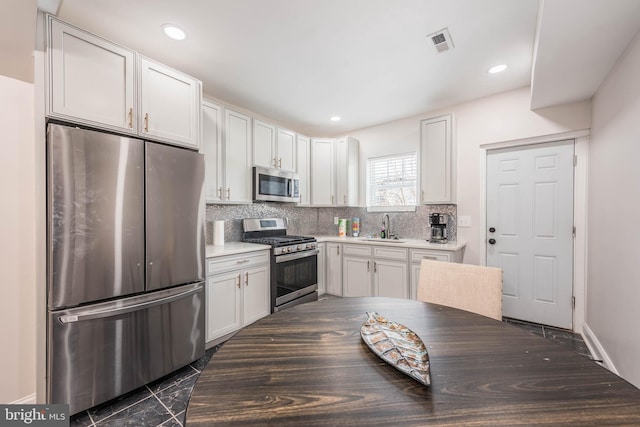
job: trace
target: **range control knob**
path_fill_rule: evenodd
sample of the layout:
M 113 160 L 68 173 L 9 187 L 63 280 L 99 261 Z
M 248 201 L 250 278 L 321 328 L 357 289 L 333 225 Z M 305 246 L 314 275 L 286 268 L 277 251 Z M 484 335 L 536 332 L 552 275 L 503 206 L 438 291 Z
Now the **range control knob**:
M 305 248 L 305 246 L 303 245 L 298 245 L 297 248 L 298 251 L 304 250 Z

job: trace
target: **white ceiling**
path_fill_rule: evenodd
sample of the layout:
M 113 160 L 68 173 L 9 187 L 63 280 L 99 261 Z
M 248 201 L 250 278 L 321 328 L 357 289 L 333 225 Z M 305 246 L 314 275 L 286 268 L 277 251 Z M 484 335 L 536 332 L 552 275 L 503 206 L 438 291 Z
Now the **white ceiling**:
M 640 27 L 640 0 L 364 0 L 36 0 L 41 8 L 57 12 L 60 18 L 202 79 L 205 94 L 254 112 L 309 136 L 331 136 L 532 84 L 532 109 L 590 99 Z M 35 36 L 35 0 L 3 0 L 0 21 L 0 74 L 28 81 L 33 81 L 32 55 Z M 426 34 L 448 27 L 456 48 L 437 55 Z M 163 23 L 177 23 L 189 33 L 186 41 L 178 42 L 166 38 L 160 30 Z M 488 66 L 504 62 L 510 67 L 499 75 L 487 75 Z M 338 124 L 329 121 L 331 115 L 343 116 Z
M 63 19 L 202 79 L 205 94 L 248 109 L 308 135 L 331 135 L 421 113 L 435 108 L 529 85 L 538 4 L 537 0 L 268 0 L 63 0 L 58 15 Z M 438 55 L 427 35 L 447 26 L 456 48 Z M 161 32 L 161 25 L 168 22 L 178 24 L 187 31 L 188 39 L 182 42 L 170 41 Z M 506 62 L 510 69 L 501 75 L 489 75 L 486 71 L 491 65 Z M 336 125 L 328 120 L 333 114 L 344 119 Z
M 572 0 L 546 0 L 541 3 L 535 58 L 532 73 L 532 94 L 531 105 L 534 109 L 589 99 L 596 91 L 626 47 L 640 28 L 640 0 L 602 0 L 598 1 Z

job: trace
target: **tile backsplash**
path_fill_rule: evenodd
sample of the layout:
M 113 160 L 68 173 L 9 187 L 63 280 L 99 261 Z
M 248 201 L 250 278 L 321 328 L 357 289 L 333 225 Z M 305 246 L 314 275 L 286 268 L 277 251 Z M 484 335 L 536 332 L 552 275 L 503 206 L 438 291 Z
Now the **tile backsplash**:
M 250 205 L 207 205 L 206 210 L 207 231 L 206 238 L 206 244 L 213 244 L 213 222 L 217 220 L 225 220 L 225 241 L 240 241 L 242 232 L 241 219 L 248 218 L 282 217 L 288 220 L 288 233 L 292 234 L 322 236 L 338 234 L 338 226 L 334 224 L 334 217 L 345 218 L 360 217 L 360 236 L 367 236 L 381 233 L 383 213 L 376 213 L 367 212 L 366 208 L 354 207 L 335 207 L 319 208 L 297 207 L 293 204 L 271 203 L 255 203 Z M 399 212 L 389 213 L 391 225 L 391 231 L 400 238 L 421 239 L 428 239 L 430 235 L 430 228 L 428 222 L 428 215 L 435 212 L 449 214 L 449 222 L 447 228 L 447 233 L 450 241 L 456 241 L 456 226 L 457 212 L 456 205 L 447 204 L 445 205 L 434 205 L 418 206 L 415 212 Z

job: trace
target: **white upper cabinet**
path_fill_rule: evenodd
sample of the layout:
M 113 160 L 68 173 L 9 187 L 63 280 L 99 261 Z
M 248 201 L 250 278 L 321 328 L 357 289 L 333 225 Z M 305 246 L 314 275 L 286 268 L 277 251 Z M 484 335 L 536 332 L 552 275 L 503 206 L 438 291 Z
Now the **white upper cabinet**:
M 277 168 L 285 171 L 296 172 L 296 134 L 293 132 L 285 129 L 279 128 L 277 129 L 276 144 L 276 156 L 278 160 L 277 164 Z
M 104 128 L 120 132 L 137 133 L 137 111 L 135 101 L 134 76 L 135 64 L 135 52 L 61 22 L 49 16 L 48 38 L 49 68 L 48 73 L 47 114 L 52 117 L 80 122 L 96 127 Z
M 294 132 L 281 128 L 277 128 L 273 125 L 256 119 L 253 120 L 253 165 L 268 168 L 273 168 L 285 171 L 296 172 L 296 136 Z
M 202 104 L 202 128 L 203 150 L 205 157 L 205 195 L 207 203 L 233 203 L 242 204 L 251 203 L 251 118 L 245 115 L 231 110 L 225 109 L 220 105 L 205 100 Z
M 338 206 L 358 206 L 359 164 L 359 141 L 351 137 L 344 137 L 336 140 L 336 197 L 335 204 Z
M 309 206 L 310 202 L 310 138 L 301 135 L 297 135 L 297 146 L 296 150 L 297 164 L 297 171 L 299 179 L 299 185 L 300 201 L 299 206 Z
M 276 147 L 276 131 L 275 126 L 265 122 L 255 119 L 253 121 L 253 165 L 268 168 L 277 168 Z
M 335 202 L 334 156 L 334 139 L 312 139 L 311 144 L 311 206 L 332 206 Z
M 201 84 L 197 79 L 138 55 L 133 51 L 48 16 L 47 45 L 48 58 L 46 115 L 50 117 L 112 131 L 138 135 L 143 138 L 160 141 L 195 149 L 200 147 Z
M 176 143 L 193 148 L 199 148 L 199 110 L 201 88 L 198 80 L 144 57 L 140 57 L 140 102 L 139 127 L 141 135 L 154 137 L 153 139 Z
M 208 101 L 203 101 L 202 106 L 202 146 L 205 157 L 205 194 L 206 202 L 215 203 L 222 201 L 222 189 L 224 185 L 223 178 L 223 174 L 224 166 L 222 161 L 223 151 L 223 141 L 222 137 L 223 121 L 223 107 Z
M 222 188 L 222 197 L 225 202 L 236 203 L 252 203 L 252 197 L 251 145 L 252 137 L 251 117 L 225 108 L 224 143 L 224 180 L 225 184 Z
M 455 203 L 455 179 L 454 148 L 452 132 L 452 115 L 445 115 L 421 121 L 420 168 L 420 182 L 421 186 L 420 197 L 420 204 L 432 204 Z

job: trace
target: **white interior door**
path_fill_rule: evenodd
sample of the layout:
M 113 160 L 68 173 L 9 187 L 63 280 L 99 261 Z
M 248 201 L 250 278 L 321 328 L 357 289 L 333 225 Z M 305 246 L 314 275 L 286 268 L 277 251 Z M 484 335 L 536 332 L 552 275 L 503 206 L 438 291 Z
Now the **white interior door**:
M 574 140 L 488 151 L 487 157 L 487 265 L 503 268 L 503 316 L 569 329 L 572 329 L 573 263 L 573 174 Z

